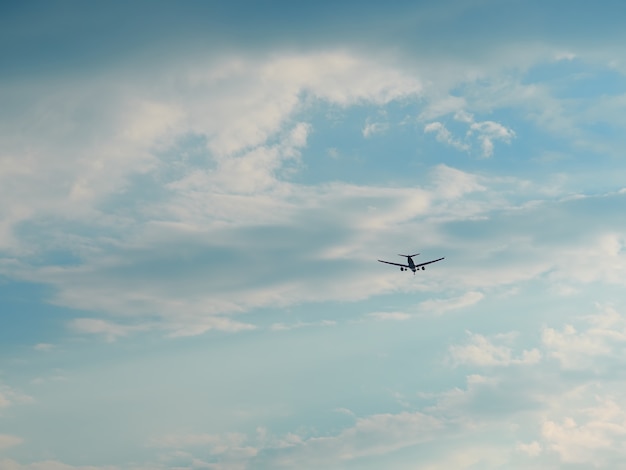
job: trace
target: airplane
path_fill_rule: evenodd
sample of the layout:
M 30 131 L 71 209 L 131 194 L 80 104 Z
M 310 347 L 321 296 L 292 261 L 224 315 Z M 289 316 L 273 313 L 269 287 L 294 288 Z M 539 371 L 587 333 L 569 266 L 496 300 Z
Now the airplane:
M 406 257 L 408 264 L 400 264 L 382 260 L 377 260 L 380 262 L 393 265 L 400 266 L 401 271 L 405 271 L 412 270 L 414 274 L 421 267 L 422 270 L 425 270 L 425 265 L 426 265 L 446 259 L 444 257 L 419 264 L 415 264 L 412 257 L 419 255 L 419 253 L 417 254 L 409 255 L 405 255 L 399 254 L 399 256 Z

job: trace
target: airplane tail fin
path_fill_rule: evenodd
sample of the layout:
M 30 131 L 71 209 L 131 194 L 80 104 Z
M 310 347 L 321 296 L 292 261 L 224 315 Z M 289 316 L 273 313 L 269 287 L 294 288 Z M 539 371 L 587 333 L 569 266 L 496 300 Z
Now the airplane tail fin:
M 410 258 L 408 257 L 413 257 L 418 255 L 421 253 L 417 253 L 417 254 L 410 255 L 398 254 L 398 256 L 405 257 Z

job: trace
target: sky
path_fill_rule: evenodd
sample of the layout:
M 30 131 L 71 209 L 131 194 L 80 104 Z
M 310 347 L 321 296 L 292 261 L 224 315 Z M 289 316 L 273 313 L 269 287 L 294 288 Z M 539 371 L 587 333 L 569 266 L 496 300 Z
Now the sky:
M 626 158 L 626 99 L 625 4 L 620 1 L 452 0 L 377 2 L 191 2 L 3 2 L 0 7 L 0 470 L 328 469 L 332 470 L 615 469 L 626 460 Z M 417 254 L 415 262 L 446 258 L 414 274 L 376 261 L 403 262 L 398 253 Z

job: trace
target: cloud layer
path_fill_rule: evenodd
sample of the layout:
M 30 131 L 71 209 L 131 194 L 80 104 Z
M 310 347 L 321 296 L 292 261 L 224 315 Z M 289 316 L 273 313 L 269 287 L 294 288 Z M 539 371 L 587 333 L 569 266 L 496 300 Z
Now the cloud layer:
M 152 5 L 42 7 L 37 14 L 19 7 L 5 11 L 0 46 L 9 65 L 0 72 L 0 405 L 0 467 L 15 470 L 95 470 L 305 468 L 379 469 L 617 468 L 624 458 L 623 356 L 626 327 L 622 297 L 626 272 L 623 166 L 626 71 L 620 47 L 622 4 L 593 8 L 576 1 L 565 10 L 543 3 L 452 2 L 399 4 L 392 10 L 380 4 L 310 5 Z M 418 250 L 420 260 L 446 258 L 413 275 L 375 261 Z

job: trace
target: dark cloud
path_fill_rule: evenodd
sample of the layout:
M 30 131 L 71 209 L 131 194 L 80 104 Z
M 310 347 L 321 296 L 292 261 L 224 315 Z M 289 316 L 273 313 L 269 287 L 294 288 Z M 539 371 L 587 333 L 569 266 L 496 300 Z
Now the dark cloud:
M 623 34 L 619 19 L 624 12 L 623 3 L 616 1 L 606 1 L 591 10 L 584 1 L 569 2 L 566 8 L 558 2 L 492 1 L 488 0 L 435 2 L 431 1 L 414 2 L 402 1 L 390 5 L 377 2 L 295 3 L 282 0 L 262 3 L 246 1 L 214 2 L 192 1 L 181 3 L 140 1 L 131 3 L 118 1 L 99 4 L 86 4 L 82 2 L 30 2 L 26 5 L 3 5 L 0 23 L 0 69 L 4 78 L 72 70 L 75 74 L 90 69 L 101 69 L 118 62 L 134 63 L 146 67 L 151 63 L 204 54 L 219 54 L 233 49 L 258 50 L 348 46 L 366 49 L 399 48 L 410 54 L 456 57 L 460 60 L 482 57 L 506 43 L 533 42 L 554 42 L 562 46 L 574 45 L 587 46 Z

